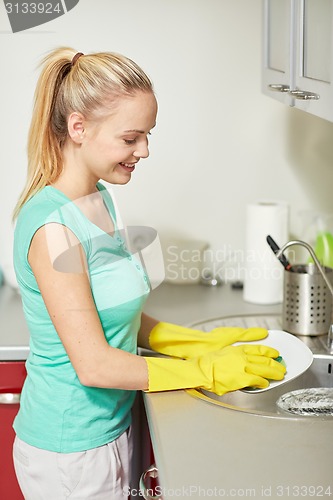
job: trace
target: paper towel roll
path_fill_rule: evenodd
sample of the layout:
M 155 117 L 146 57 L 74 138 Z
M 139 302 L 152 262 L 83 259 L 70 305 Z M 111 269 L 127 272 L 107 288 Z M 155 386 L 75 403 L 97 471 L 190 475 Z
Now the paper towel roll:
M 267 235 L 271 235 L 278 245 L 282 246 L 288 241 L 289 231 L 289 208 L 287 203 L 282 201 L 258 201 L 247 206 L 246 219 L 246 252 L 243 297 L 245 301 L 258 304 L 274 304 L 282 302 L 283 298 L 283 275 L 284 269 L 270 248 L 266 240 Z

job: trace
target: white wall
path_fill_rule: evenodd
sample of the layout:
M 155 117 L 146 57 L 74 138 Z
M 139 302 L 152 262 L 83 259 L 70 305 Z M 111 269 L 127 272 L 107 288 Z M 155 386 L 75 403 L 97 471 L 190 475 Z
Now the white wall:
M 1 113 L 0 184 L 0 208 L 1 226 L 0 263 L 10 260 L 12 244 L 11 212 L 24 183 L 26 168 L 25 147 L 34 87 L 37 76 L 36 65 L 46 51 L 60 45 L 69 45 L 83 52 L 109 50 L 123 53 L 137 61 L 147 72 L 154 82 L 159 104 L 158 124 L 151 138 L 151 156 L 139 165 L 129 185 L 115 188 L 118 204 L 127 223 L 149 225 L 157 229 L 161 235 L 170 234 L 206 239 L 216 249 L 227 246 L 236 250 L 244 248 L 246 203 L 262 198 L 283 199 L 291 203 L 291 231 L 297 235 L 303 231 L 298 211 L 311 209 L 333 213 L 331 190 L 333 185 L 333 124 L 286 107 L 260 93 L 261 39 L 261 0 L 108 0 L 80 0 L 79 4 L 67 14 L 49 23 L 25 32 L 11 34 L 2 2 L 0 6 Z

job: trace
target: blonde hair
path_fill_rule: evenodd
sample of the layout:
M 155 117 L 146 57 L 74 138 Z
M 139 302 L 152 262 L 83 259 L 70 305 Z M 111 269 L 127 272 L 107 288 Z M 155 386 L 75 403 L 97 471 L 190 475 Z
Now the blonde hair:
M 26 184 L 14 210 L 13 218 L 15 219 L 24 204 L 35 194 L 49 183 L 55 182 L 62 170 L 62 148 L 67 138 L 67 119 L 73 111 L 80 113 L 87 119 L 97 119 L 110 113 L 116 105 L 116 99 L 122 96 L 130 96 L 138 91 L 153 92 L 153 86 L 149 78 L 137 64 L 128 58 L 116 53 L 103 52 L 86 55 L 78 54 L 73 48 L 64 47 L 54 50 L 46 56 L 42 62 L 43 67 L 35 90 L 33 114 L 28 137 L 28 171 Z

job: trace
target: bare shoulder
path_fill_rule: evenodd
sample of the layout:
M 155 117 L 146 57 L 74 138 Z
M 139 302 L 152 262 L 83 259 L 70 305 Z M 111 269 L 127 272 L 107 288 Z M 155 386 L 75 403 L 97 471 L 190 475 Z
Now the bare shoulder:
M 39 268 L 52 267 L 54 271 L 66 273 L 83 273 L 87 272 L 87 264 L 83 248 L 78 239 L 68 227 L 58 223 L 48 223 L 37 230 L 32 239 L 28 254 L 28 260 L 35 274 L 38 273 Z
M 38 229 L 33 237 L 28 254 L 28 259 L 46 306 L 53 319 L 67 313 L 68 309 L 72 311 L 83 306 L 92 310 L 95 309 L 92 297 L 85 254 L 81 244 L 74 234 L 66 227 L 57 223 L 50 223 Z

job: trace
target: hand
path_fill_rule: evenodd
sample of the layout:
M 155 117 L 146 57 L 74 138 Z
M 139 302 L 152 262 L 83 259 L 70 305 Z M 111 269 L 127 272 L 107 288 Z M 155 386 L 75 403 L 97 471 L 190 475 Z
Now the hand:
M 284 366 L 273 359 L 279 356 L 278 351 L 270 347 L 259 345 L 241 345 L 239 346 L 228 346 L 221 350 L 188 360 L 183 360 L 149 357 L 145 358 L 148 366 L 149 385 L 148 392 L 192 388 L 202 388 L 214 392 L 219 395 L 249 386 L 264 388 L 268 387 L 269 383 L 267 379 L 282 380 L 286 371 Z
M 149 337 L 149 342 L 152 349 L 163 354 L 175 357 L 186 359 L 197 357 L 203 354 L 219 350 L 236 342 L 244 342 L 257 340 L 261 340 L 267 337 L 268 331 L 263 328 L 249 328 L 249 329 L 234 327 L 218 327 L 206 333 L 199 330 L 187 328 L 182 326 L 163 322 L 159 322 L 152 330 Z
M 240 345 L 238 346 L 228 346 L 221 350 L 202 357 L 197 360 L 202 371 L 208 375 L 212 372 L 212 378 L 210 386 L 206 384 L 204 388 L 209 390 L 219 395 L 246 387 L 266 388 L 270 385 L 267 379 L 276 380 L 282 380 L 287 369 L 278 362 L 274 360 L 280 354 L 274 349 L 266 346 L 258 345 Z

